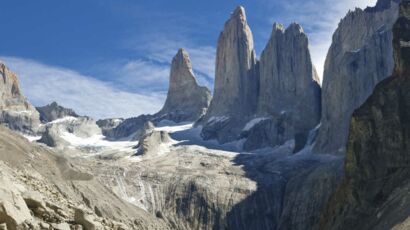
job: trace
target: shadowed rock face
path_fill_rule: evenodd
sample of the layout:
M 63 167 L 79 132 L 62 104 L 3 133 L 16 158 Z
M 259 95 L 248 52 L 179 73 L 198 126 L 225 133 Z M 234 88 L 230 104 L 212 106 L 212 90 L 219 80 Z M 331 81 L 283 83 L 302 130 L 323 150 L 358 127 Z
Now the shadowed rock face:
M 342 184 L 329 202 L 327 210 L 323 216 L 319 229 L 390 229 L 395 226 L 395 229 L 409 229 L 410 203 L 408 199 L 410 186 L 410 95 L 410 1 L 402 1 L 400 8 L 400 16 L 393 28 L 394 37 L 393 41 L 395 68 L 392 76 L 378 84 L 374 92 L 363 106 L 354 112 L 350 127 L 345 168 L 345 176 Z
M 300 25 L 293 23 L 285 30 L 283 26 L 275 23 L 273 29 L 271 37 L 261 56 L 260 65 L 260 86 L 258 106 L 258 112 L 261 116 L 268 115 L 278 116 L 285 111 L 292 114 L 295 132 L 307 132 L 312 129 L 319 123 L 320 117 L 320 101 L 321 99 L 319 81 L 317 74 L 312 64 L 308 47 L 308 39 Z
M 216 66 L 214 95 L 210 107 L 206 116 L 208 120 L 211 116 L 233 115 L 237 114 L 246 115 L 250 114 L 256 109 L 257 76 L 254 72 L 256 67 L 256 61 L 255 52 L 253 46 L 253 40 L 252 33 L 247 23 L 244 7 L 239 6 L 231 15 L 230 19 L 226 22 L 224 28 L 219 37 L 217 48 Z
M 340 22 L 338 28 L 333 36 L 333 41 L 326 58 L 323 78 L 322 91 L 322 107 L 321 126 L 315 148 L 315 152 L 328 153 L 344 154 L 346 145 L 351 115 L 355 109 L 359 107 L 368 97 L 373 91 L 376 84 L 391 74 L 393 70 L 392 27 L 398 16 L 398 5 L 396 0 L 379 0 L 376 6 L 365 10 L 357 9 L 353 12 L 349 12 L 345 18 Z
M 62 107 L 55 102 L 54 102 L 50 104 L 42 107 L 36 107 L 37 110 L 40 114 L 40 120 L 45 123 L 53 121 L 57 119 L 62 118 L 67 116 L 76 117 L 80 117 L 71 109 Z
M 260 75 L 257 117 L 270 117 L 253 127 L 248 134 L 244 133 L 247 138 L 243 149 L 249 150 L 269 146 L 273 146 L 284 144 L 287 140 L 295 138 L 295 136 L 303 136 L 307 137 L 309 131 L 318 125 L 320 119 L 321 107 L 321 91 L 318 81 L 317 74 L 312 64 L 308 47 L 308 39 L 300 25 L 293 23 L 285 30 L 283 26 L 275 23 L 270 40 L 262 53 L 259 67 Z M 306 143 L 302 141 L 302 146 Z M 267 122 L 269 125 L 262 124 Z
M 12 129 L 24 132 L 33 134 L 37 132 L 39 124 L 40 124 L 38 112 L 35 109 L 26 99 L 22 94 L 20 88 L 18 80 L 17 75 L 9 70 L 3 63 L 0 63 L 0 122 Z
M 165 104 L 161 111 L 153 116 L 163 119 L 171 120 L 176 122 L 189 121 L 195 121 L 205 114 L 211 100 L 211 93 L 206 87 L 202 87 L 197 84 L 192 68 L 192 65 L 188 54 L 184 49 L 180 49 L 172 61 L 169 86 L 167 97 Z

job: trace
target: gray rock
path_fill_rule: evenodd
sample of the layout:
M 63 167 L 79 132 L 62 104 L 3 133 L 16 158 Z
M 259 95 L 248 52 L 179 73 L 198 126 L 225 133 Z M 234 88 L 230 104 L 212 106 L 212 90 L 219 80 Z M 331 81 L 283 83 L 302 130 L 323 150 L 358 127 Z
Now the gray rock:
M 111 118 L 107 119 L 102 119 L 97 121 L 96 124 L 100 127 L 102 131 L 105 136 L 111 136 L 111 134 L 112 130 L 119 126 L 124 120 L 125 119 L 119 118 Z
M 344 229 L 360 230 L 409 229 L 410 207 L 409 193 L 410 185 L 409 179 L 410 173 L 410 124 L 409 116 L 410 112 L 410 48 L 408 44 L 410 40 L 410 1 L 403 1 L 400 5 L 400 16 L 393 28 L 393 41 L 395 68 L 392 75 L 377 85 L 373 93 L 360 108 L 354 112 L 351 120 L 346 159 L 344 169 L 345 173 L 342 184 L 333 195 L 323 215 L 318 229 L 329 230 Z
M 267 118 L 258 118 L 261 120 L 248 129 L 245 128 L 240 137 L 246 138 L 243 147 L 244 150 L 253 150 L 261 148 L 277 146 L 278 145 L 283 145 L 287 141 L 294 137 L 293 124 L 292 117 L 288 114 L 284 113 L 279 116 L 275 118 L 271 117 Z M 249 122 L 252 123 L 253 119 Z
M 75 113 L 75 111 L 71 109 L 62 107 L 55 102 L 52 102 L 51 104 L 41 107 L 36 107 L 37 110 L 40 114 L 40 120 L 44 123 L 50 122 L 67 116 L 75 117 L 79 117 L 79 115 Z
M 39 114 L 31 104 L 27 100 L 23 95 L 20 89 L 19 82 L 16 74 L 11 71 L 7 68 L 5 64 L 0 63 L 0 93 L 1 91 L 0 100 L 0 123 L 5 125 L 11 129 L 31 134 L 35 134 L 38 130 L 40 122 L 39 118 Z
M 74 219 L 75 223 L 80 224 L 84 227 L 85 230 L 102 230 L 103 228 L 103 227 L 100 223 L 96 221 L 94 216 L 90 213 L 82 209 L 78 208 L 75 209 Z
M 139 115 L 141 116 L 126 119 L 117 126 L 111 130 L 107 132 L 105 132 L 105 135 L 110 139 L 118 139 L 125 138 L 138 139 L 139 137 L 137 134 L 143 129 L 146 122 L 153 120 L 154 117 L 151 115 Z
M 137 154 L 135 155 L 141 155 L 145 157 L 149 157 L 161 154 L 162 152 L 161 146 L 170 142 L 171 140 L 167 132 L 163 131 L 151 131 L 142 136 L 139 141 Z
M 225 24 L 224 29 L 220 34 L 217 47 L 216 66 L 214 92 L 212 101 L 207 113 L 200 122 L 204 127 L 202 135 L 206 139 L 212 139 L 216 138 L 222 143 L 234 140 L 238 137 L 241 124 L 256 110 L 257 100 L 258 77 L 257 70 L 257 62 L 253 45 L 253 35 L 247 23 L 244 7 L 240 6 L 235 9 L 230 18 Z M 228 126 L 225 120 L 221 125 L 216 122 L 220 117 L 228 117 L 230 122 Z
M 292 139 L 296 134 L 307 136 L 310 130 L 318 125 L 321 113 L 321 92 L 316 71 L 312 64 L 308 47 L 308 39 L 299 24 L 292 24 L 285 30 L 280 24 L 274 24 L 272 35 L 261 56 L 261 60 L 258 64 L 254 54 L 252 34 L 247 24 L 243 7 L 238 7 L 227 22 L 218 42 L 214 96 L 207 114 L 197 124 L 203 126 L 201 135 L 205 139 L 217 139 L 220 143 L 224 143 L 246 137 L 251 139 L 243 146 L 248 150 L 280 144 L 287 140 L 275 141 L 279 133 L 269 131 L 284 129 L 281 133 L 286 133 L 286 139 Z M 254 119 L 262 117 L 269 117 L 273 119 L 270 128 L 258 126 L 250 132 L 243 133 L 243 128 Z M 287 127 L 280 127 L 283 113 L 287 114 Z
M 70 225 L 67 223 L 60 223 L 58 224 L 54 224 L 52 225 L 55 230 L 71 230 Z
M 262 53 L 259 66 L 260 72 L 258 111 L 258 116 L 271 116 L 277 119 L 285 112 L 291 121 L 288 125 L 283 127 L 290 134 L 287 138 L 293 138 L 294 135 L 299 134 L 307 135 L 310 130 L 317 126 L 319 122 L 321 113 L 321 91 L 317 74 L 311 60 L 308 45 L 308 39 L 301 26 L 295 23 L 292 24 L 285 30 L 281 24 L 274 23 L 271 38 Z
M 220 34 L 217 47 L 216 66 L 215 81 L 213 98 L 211 104 L 205 117 L 201 122 L 205 127 L 205 131 L 210 129 L 205 126 L 212 124 L 216 122 L 210 123 L 209 121 L 222 116 L 232 117 L 231 120 L 235 120 L 239 117 L 246 119 L 247 116 L 252 114 L 256 110 L 258 79 L 255 52 L 253 46 L 253 40 L 252 33 L 247 23 L 244 8 L 240 6 L 235 9 L 230 18 L 225 24 L 224 29 Z M 208 138 L 225 137 L 217 140 L 223 143 L 232 139 L 225 136 L 232 136 L 233 140 L 238 137 L 238 132 L 235 136 L 229 135 L 235 131 L 230 130 L 239 124 L 233 126 L 226 126 L 220 130 L 221 134 L 216 136 L 211 136 Z M 208 136 L 206 133 L 202 136 Z
M 0 188 L 0 223 L 6 223 L 8 229 L 15 229 L 22 226 L 27 220 L 29 222 L 33 220 L 30 211 L 25 202 L 22 196 L 19 188 L 11 181 L 6 177 L 2 177 L 0 180 L 1 187 Z
M 45 129 L 40 140 L 37 142 L 43 143 L 51 147 L 65 147 L 69 144 L 62 136 L 66 133 L 68 133 L 81 138 L 85 138 L 93 136 L 102 134 L 101 129 L 99 128 L 94 120 L 88 117 L 66 117 L 59 120 L 46 124 Z
M 167 119 L 175 122 L 190 121 L 195 121 L 205 114 L 211 100 L 211 92 L 205 87 L 199 86 L 196 80 L 188 53 L 183 49 L 179 49 L 172 61 L 169 85 L 167 97 L 165 104 L 161 110 L 155 116 L 157 120 Z
M 321 153 L 333 153 L 344 154 L 347 140 L 350 119 L 353 111 L 361 105 L 368 97 L 372 92 L 376 84 L 391 74 L 393 69 L 392 26 L 398 16 L 398 8 L 397 1 L 393 0 L 387 1 L 379 1 L 377 8 L 368 8 L 365 10 L 357 9 L 353 12 L 349 12 L 345 18 L 339 23 L 339 26 L 333 36 L 333 41 L 326 59 L 323 80 L 322 95 L 322 115 L 321 126 L 315 146 L 315 151 Z

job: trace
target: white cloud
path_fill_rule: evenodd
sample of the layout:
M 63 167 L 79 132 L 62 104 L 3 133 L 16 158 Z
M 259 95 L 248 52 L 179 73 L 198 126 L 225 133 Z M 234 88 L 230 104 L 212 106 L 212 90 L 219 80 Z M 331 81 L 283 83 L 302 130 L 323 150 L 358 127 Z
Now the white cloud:
M 164 94 L 158 94 L 145 95 L 122 91 L 112 85 L 78 73 L 68 69 L 50 66 L 26 59 L 11 57 L 0 57 L 6 64 L 11 69 L 19 75 L 20 82 L 23 92 L 28 99 L 36 106 L 43 105 L 56 101 L 66 107 L 72 108 L 80 114 L 90 116 L 96 118 L 123 117 L 130 117 L 144 114 L 157 112 L 162 106 L 164 99 Z
M 211 46 L 196 46 L 192 44 L 189 40 L 185 39 L 179 39 L 178 41 L 171 39 L 146 38 L 145 42 L 140 42 L 137 44 L 127 44 L 133 48 L 140 52 L 146 53 L 147 58 L 157 62 L 165 64 L 169 66 L 173 58 L 177 52 L 179 48 L 183 48 L 189 53 L 193 68 L 200 84 L 212 87 L 214 79 L 215 65 L 216 48 Z
M 123 85 L 128 86 L 127 89 L 137 90 L 141 92 L 149 92 L 166 91 L 168 87 L 169 78 L 170 66 L 167 64 L 156 63 L 152 61 L 148 61 L 141 59 L 137 59 L 135 60 L 131 60 L 123 64 L 116 66 L 109 66 L 109 69 L 114 70 L 116 75 L 118 76 L 114 81 Z
M 336 30 L 338 23 L 346 14 L 349 10 L 353 10 L 357 7 L 362 8 L 375 5 L 377 0 L 308 0 L 290 0 L 286 1 L 281 1 L 269 6 L 278 8 L 284 13 L 279 13 L 269 20 L 287 23 L 295 21 L 302 24 L 304 28 L 308 33 L 310 41 L 310 50 L 313 61 L 321 78 L 323 73 L 323 68 L 327 52 L 331 44 L 333 32 Z M 269 4 L 266 0 L 261 0 L 266 3 Z

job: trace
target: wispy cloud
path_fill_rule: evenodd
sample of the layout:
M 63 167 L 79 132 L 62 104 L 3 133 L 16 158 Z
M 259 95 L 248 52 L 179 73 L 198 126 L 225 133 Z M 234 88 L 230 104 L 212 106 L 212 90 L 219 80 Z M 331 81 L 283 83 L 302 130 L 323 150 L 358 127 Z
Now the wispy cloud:
M 201 85 L 204 85 L 212 89 L 214 80 L 214 79 L 216 48 L 211 46 L 206 46 L 194 45 L 189 39 L 181 38 L 178 41 L 171 38 L 166 39 L 161 36 L 156 36 L 147 38 L 142 42 L 128 44 L 131 48 L 141 53 L 144 53 L 146 58 L 157 65 L 165 65 L 169 66 L 173 57 L 177 52 L 180 47 L 186 49 L 190 56 L 194 71 L 198 80 Z
M 309 36 L 311 49 L 310 49 L 312 58 L 320 76 L 323 74 L 323 68 L 327 52 L 331 44 L 333 32 L 336 30 L 338 23 L 346 14 L 349 10 L 353 10 L 357 7 L 362 8 L 375 5 L 377 0 L 342 0 L 338 1 L 332 0 L 297 0 L 277 1 L 273 3 L 266 0 L 259 0 L 272 8 L 281 9 L 278 14 L 269 19 L 271 22 L 276 21 L 285 23 L 296 22 L 301 23 Z
M 9 67 L 18 74 L 23 92 L 28 99 L 36 106 L 43 105 L 56 101 L 64 106 L 75 109 L 78 113 L 96 118 L 123 117 L 129 117 L 136 116 L 140 114 L 153 113 L 159 110 L 163 104 L 164 98 L 163 94 L 154 93 L 144 95 L 136 93 L 125 92 L 117 88 L 113 85 L 96 79 L 71 70 L 47 65 L 34 61 L 20 58 L 10 57 L 0 57 Z M 145 65 L 136 63 L 135 66 L 126 66 L 123 68 L 136 68 L 140 65 Z

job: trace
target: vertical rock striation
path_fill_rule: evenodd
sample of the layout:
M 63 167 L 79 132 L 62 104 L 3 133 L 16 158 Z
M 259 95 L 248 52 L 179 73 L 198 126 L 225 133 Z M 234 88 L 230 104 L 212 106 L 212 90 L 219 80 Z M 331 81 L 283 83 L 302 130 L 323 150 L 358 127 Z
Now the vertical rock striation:
M 179 50 L 175 57 L 173 58 L 171 67 L 169 87 L 166 101 L 164 106 L 159 113 L 154 116 L 160 119 L 168 119 L 176 122 L 187 121 L 195 121 L 205 114 L 211 100 L 211 94 L 208 88 L 199 86 L 196 80 L 192 69 L 192 65 L 188 53 L 183 49 L 179 49 Z
M 242 138 L 248 139 L 244 145 L 244 149 L 249 150 L 282 144 L 296 135 L 302 134 L 306 137 L 308 132 L 316 126 L 320 119 L 320 87 L 317 81 L 317 75 L 312 64 L 308 47 L 308 39 L 302 28 L 295 23 L 285 30 L 281 25 L 275 23 L 271 38 L 262 54 L 260 62 L 256 60 L 251 31 L 247 23 L 244 8 L 239 6 L 231 15 L 230 19 L 225 24 L 224 29 L 219 38 L 217 49 L 215 83 L 214 96 L 207 114 L 200 123 L 203 124 L 202 135 L 205 139 L 217 139 L 220 143 L 224 143 Z
M 392 55 L 392 26 L 398 16 L 398 0 L 379 0 L 375 7 L 363 10 L 359 9 L 348 13 L 346 17 L 340 22 L 338 27 L 333 36 L 333 41 L 328 53 L 325 64 L 322 88 L 322 115 L 321 126 L 315 146 L 315 151 L 322 153 L 331 153 L 344 154 L 347 140 L 350 119 L 353 111 L 357 108 L 365 101 L 372 92 L 376 84 L 391 74 L 394 66 Z
M 302 135 L 306 138 L 309 131 L 319 124 L 321 112 L 321 91 L 317 74 L 311 60 L 308 45 L 308 39 L 301 26 L 295 23 L 291 24 L 285 31 L 284 26 L 274 23 L 271 37 L 261 56 L 259 67 L 260 75 L 258 105 L 257 117 L 271 117 L 273 128 L 267 128 L 270 126 L 254 127 L 259 131 L 258 137 L 254 138 L 252 134 L 248 137 L 248 141 L 245 144 L 245 148 L 252 148 L 282 144 L 287 140 L 295 137 L 295 135 Z M 264 140 L 260 133 L 270 133 L 270 140 Z M 254 133 L 258 133 L 258 131 L 253 131 Z M 280 139 L 278 136 L 284 136 Z
M 256 59 L 253 44 L 253 38 L 252 33 L 247 23 L 245 11 L 243 7 L 239 5 L 231 15 L 230 19 L 225 24 L 224 29 L 220 34 L 217 46 L 216 67 L 215 77 L 214 100 L 212 100 L 207 116 L 208 118 L 212 116 L 234 115 L 238 113 L 245 115 L 251 114 L 256 108 L 257 77 L 254 73 L 256 66 Z
M 203 139 L 217 139 L 222 143 L 232 141 L 237 139 L 243 124 L 256 111 L 258 90 L 258 76 L 256 55 L 254 50 L 252 33 L 247 23 L 245 11 L 243 7 L 239 5 L 231 15 L 229 20 L 225 23 L 224 28 L 219 37 L 217 48 L 214 92 L 213 99 L 207 113 L 201 122 L 204 126 L 202 132 Z
M 392 76 L 378 84 L 374 92 L 364 105 L 354 112 L 350 127 L 345 168 L 345 176 L 342 184 L 329 202 L 327 209 L 322 218 L 319 229 L 370 229 L 374 230 L 387 229 L 408 229 L 410 218 L 410 202 L 408 198 L 410 183 L 409 179 L 410 175 L 410 93 L 410 1 L 406 0 L 400 4 L 400 16 L 394 26 L 393 32 L 394 36 L 393 41 L 395 68 Z
M 21 92 L 17 75 L 8 69 L 4 63 L 0 63 L 0 123 L 4 124 L 10 128 L 19 131 L 33 134 L 33 133 L 37 132 L 40 122 L 39 117 L 39 113 L 35 109 L 26 99 Z

